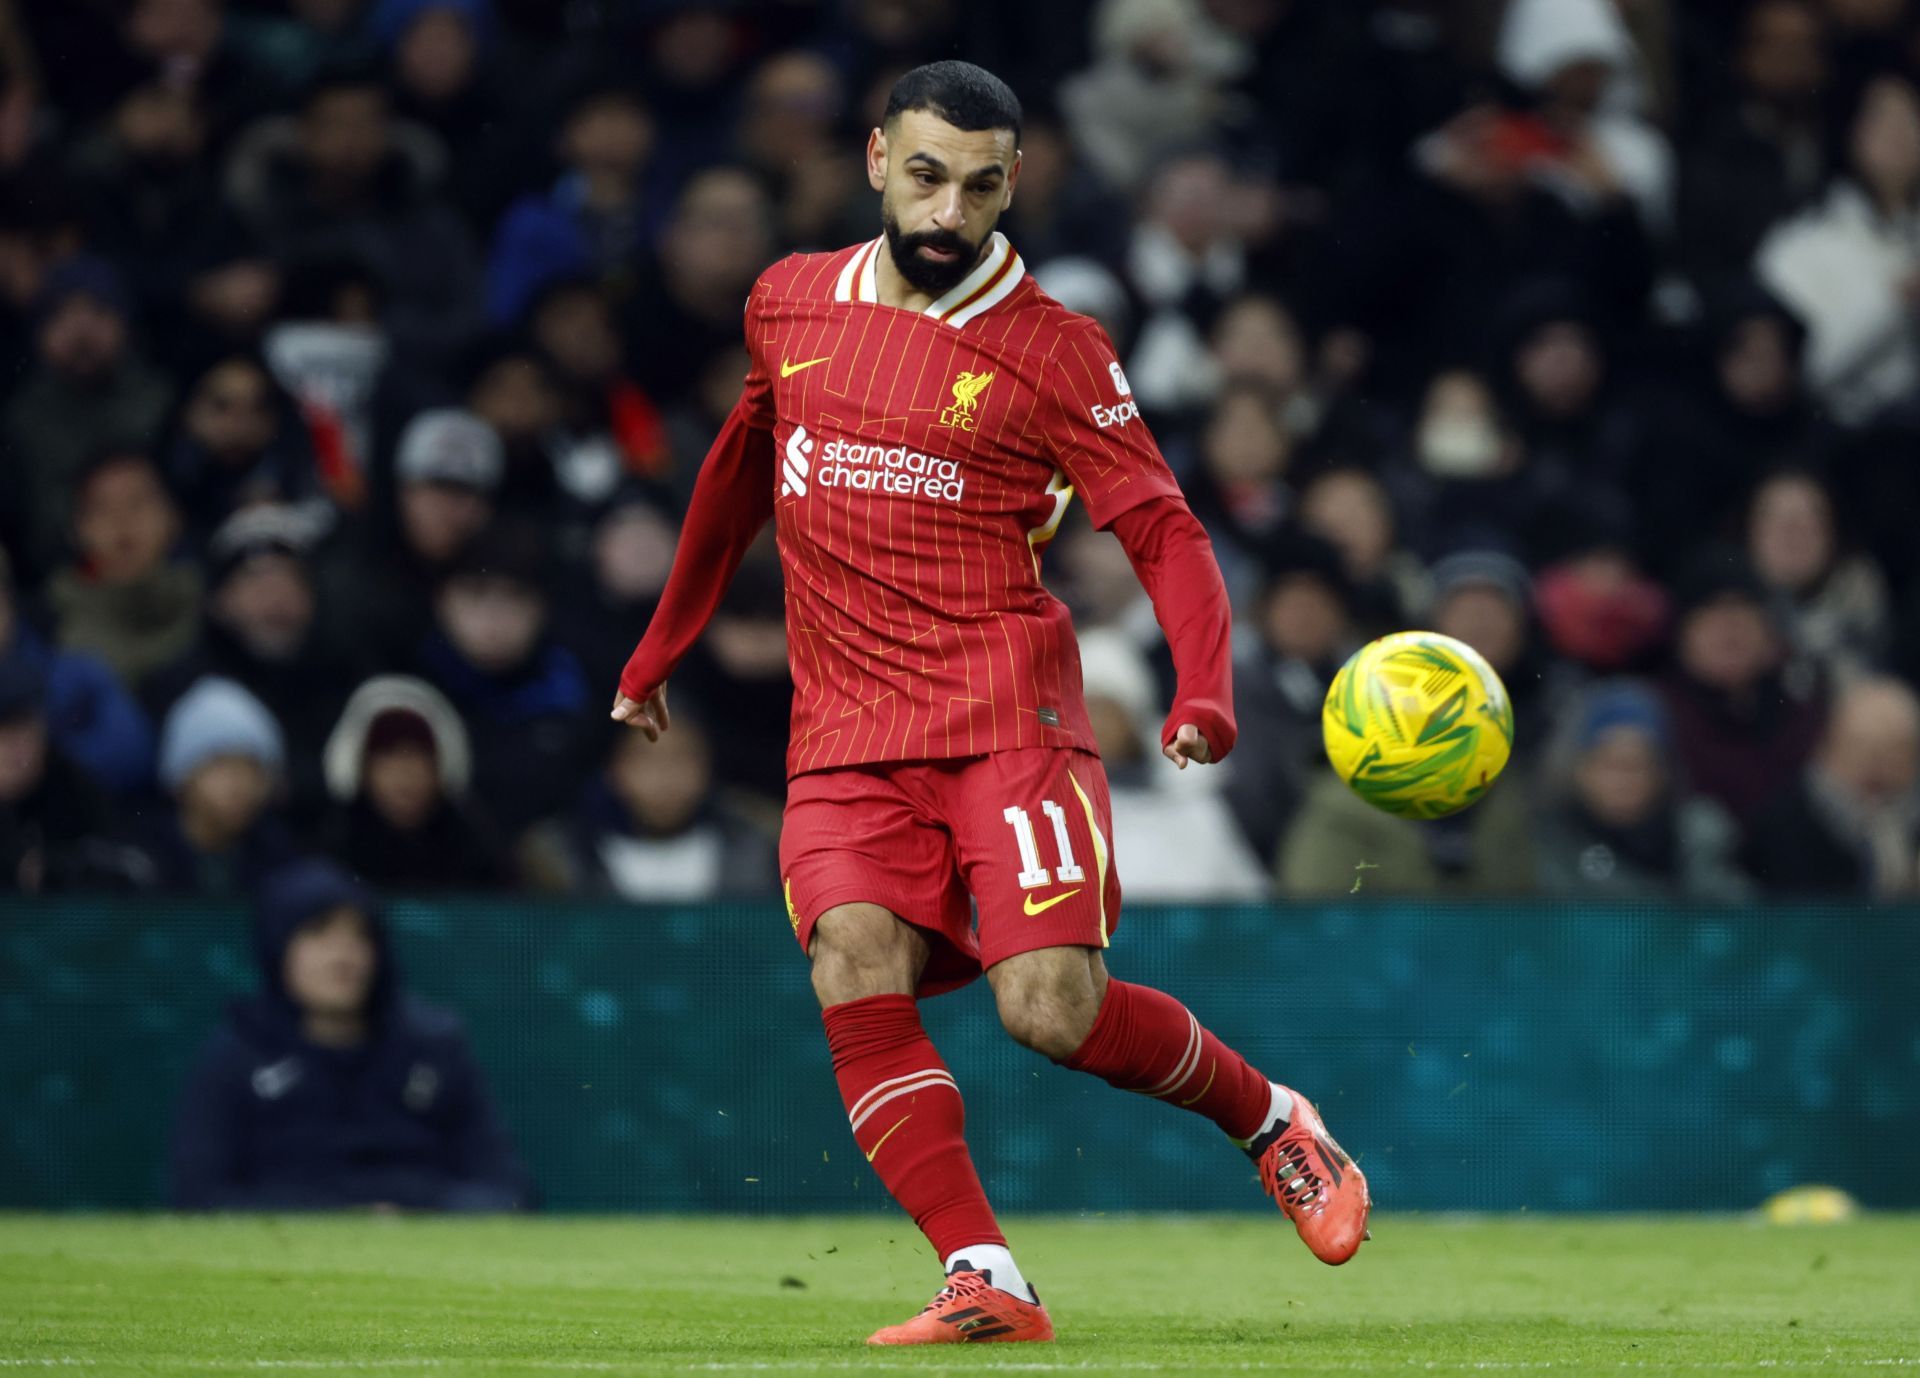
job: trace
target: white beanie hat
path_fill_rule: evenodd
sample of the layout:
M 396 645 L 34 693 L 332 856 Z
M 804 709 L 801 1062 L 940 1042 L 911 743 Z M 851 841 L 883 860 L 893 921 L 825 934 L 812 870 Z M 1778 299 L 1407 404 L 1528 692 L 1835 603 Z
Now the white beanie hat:
M 210 675 L 199 680 L 173 705 L 164 722 L 160 753 L 160 779 L 169 790 L 177 792 L 194 772 L 215 757 L 233 755 L 254 759 L 274 776 L 281 772 L 285 754 L 281 728 L 265 705 L 235 680 Z

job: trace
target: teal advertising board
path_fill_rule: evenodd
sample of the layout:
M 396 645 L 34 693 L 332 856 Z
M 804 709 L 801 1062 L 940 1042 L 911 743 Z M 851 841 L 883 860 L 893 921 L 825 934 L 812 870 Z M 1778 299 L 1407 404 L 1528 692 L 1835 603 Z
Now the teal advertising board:
M 1384 1209 L 1545 1211 L 1742 1209 L 1795 1182 L 1832 1181 L 1874 1206 L 1920 1208 L 1920 912 L 1836 908 L 1713 912 L 1541 905 L 1481 906 L 1360 902 L 1215 908 L 1131 906 L 1108 957 L 1115 974 L 1167 988 L 1270 1074 L 1310 1093 L 1366 1169 Z M 779 904 L 655 908 L 467 901 L 395 904 L 391 916 L 408 984 L 461 1014 L 548 1209 L 776 1212 L 877 1208 L 885 1203 L 846 1130 L 805 968 Z M 201 1040 L 253 978 L 244 912 L 194 904 L 6 901 L 0 919 L 0 1209 L 98 1209 L 160 1206 L 172 1101 Z M 1094 1211 L 1264 1209 L 1248 1164 L 1202 1121 L 1057 1068 L 1007 1041 L 981 984 L 928 1002 L 925 1020 L 966 1094 L 970 1137 L 991 1193 L 1006 1210 Z

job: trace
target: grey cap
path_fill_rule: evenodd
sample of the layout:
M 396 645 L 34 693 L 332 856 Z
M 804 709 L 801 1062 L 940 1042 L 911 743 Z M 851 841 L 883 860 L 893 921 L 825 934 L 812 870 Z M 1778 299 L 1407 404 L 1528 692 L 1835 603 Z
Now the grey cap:
M 455 408 L 436 408 L 414 415 L 400 438 L 396 468 L 399 481 L 453 484 L 489 492 L 499 487 L 506 465 L 503 444 L 488 423 L 472 412 Z

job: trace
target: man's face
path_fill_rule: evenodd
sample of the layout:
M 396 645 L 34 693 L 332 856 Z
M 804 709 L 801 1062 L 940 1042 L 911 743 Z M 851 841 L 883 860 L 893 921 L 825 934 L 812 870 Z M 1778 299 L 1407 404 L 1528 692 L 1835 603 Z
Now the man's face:
M 401 524 L 408 547 L 430 565 L 446 564 L 492 518 L 493 502 L 483 493 L 462 485 L 431 482 L 410 482 L 402 486 L 399 495 Z
M 589 175 L 635 177 L 652 150 L 653 125 L 645 111 L 630 101 L 610 96 L 587 103 L 570 117 L 561 136 L 561 155 L 569 165 Z
M 1575 786 L 1584 804 L 1597 821 L 1609 827 L 1628 828 L 1644 820 L 1661 799 L 1667 785 L 1659 744 L 1647 732 L 1622 724 L 1606 731 L 1583 756 L 1576 769 Z
M 1740 76 L 1750 91 L 1764 99 L 1783 104 L 1803 102 L 1819 93 L 1826 81 L 1827 65 L 1819 16 L 1802 0 L 1771 0 L 1751 10 L 1739 63 Z
M 366 757 L 364 788 L 368 803 L 388 826 L 402 832 L 414 831 L 427 821 L 439 799 L 440 782 L 437 764 L 432 754 L 416 745 L 407 744 L 372 753 Z
M 1320 577 L 1310 574 L 1295 574 L 1278 581 L 1267 595 L 1261 631 L 1274 653 L 1316 665 L 1326 663 L 1342 645 L 1347 634 L 1345 611 L 1339 597 Z
M 98 578 L 105 583 L 125 583 L 141 578 L 160 566 L 178 534 L 176 513 L 151 465 L 144 461 L 116 462 L 96 472 L 84 487 L 74 521 L 79 544 Z
M 0 804 L 12 805 L 23 799 L 36 788 L 44 772 L 46 744 L 45 723 L 37 714 L 0 723 Z
M 182 785 L 182 803 L 206 825 L 209 832 L 230 841 L 238 838 L 251 827 L 267 804 L 272 782 L 267 770 L 250 756 L 224 755 L 209 760 L 192 773 Z
M 404 32 L 394 54 L 401 83 L 419 98 L 431 102 L 444 102 L 459 94 L 472 80 L 478 54 L 477 44 L 467 19 L 451 5 L 427 10 Z
M 1587 410 L 1601 383 L 1603 367 L 1596 345 L 1585 326 L 1573 321 L 1554 321 L 1535 331 L 1516 353 L 1514 363 L 1516 376 L 1536 407 L 1546 415 L 1558 418 L 1577 416 Z
M 387 155 L 389 137 L 386 98 L 377 86 L 339 88 L 317 96 L 307 111 L 302 124 L 303 147 L 310 167 L 328 181 L 364 182 L 371 178 Z
M 1504 592 L 1488 584 L 1470 584 L 1452 591 L 1434 610 L 1432 617 L 1435 631 L 1465 643 L 1478 652 L 1501 674 L 1509 672 L 1519 660 L 1525 646 L 1526 627 L 1524 614 Z
M 377 972 L 377 954 L 366 917 L 352 906 L 340 906 L 302 924 L 289 943 L 283 960 L 283 982 L 290 997 L 305 1013 L 340 1016 L 361 1014 L 365 1009 Z
M 114 370 L 125 350 L 128 332 L 124 319 L 108 305 L 83 294 L 74 294 L 54 310 L 40 330 L 38 344 L 41 357 L 55 372 L 80 381 L 96 379 Z
M 651 744 L 639 733 L 624 733 L 609 769 L 609 782 L 636 822 L 659 832 L 673 832 L 686 825 L 697 813 L 711 786 L 710 760 L 704 735 L 677 727 Z
M 440 594 L 438 605 L 442 627 L 459 652 L 482 672 L 498 673 L 510 670 L 527 659 L 544 626 L 545 605 L 539 594 L 514 580 L 481 576 L 469 576 L 452 579 Z
M 1681 623 L 1677 641 L 1677 658 L 1688 676 L 1709 687 L 1731 693 L 1744 692 L 1770 671 L 1779 660 L 1780 648 L 1764 609 L 1743 596 L 1727 594 L 1696 609 Z
M 607 302 L 592 290 L 582 289 L 555 294 L 541 305 L 532 321 L 535 338 L 564 374 L 576 382 L 600 384 L 614 377 L 620 368 L 623 347 Z
M 772 215 L 765 192 L 752 177 L 735 169 L 713 168 L 696 175 L 683 191 L 662 240 L 662 261 L 675 282 L 693 297 L 725 296 L 737 317 L 740 297 L 773 256 Z
M 894 265 L 914 289 L 937 298 L 958 284 L 974 266 L 1010 200 L 1019 175 L 1019 156 L 1012 130 L 961 131 L 928 111 L 909 111 L 870 135 L 867 158 L 870 185 L 882 194 L 882 219 Z
M 304 644 L 314 616 L 314 596 L 300 563 L 287 554 L 262 553 L 245 560 L 220 586 L 214 596 L 213 617 L 258 659 L 279 663 L 291 659 Z
M 190 400 L 185 418 L 187 431 L 217 459 L 240 462 L 253 459 L 272 442 L 276 425 L 269 380 L 258 366 L 244 359 L 233 359 L 214 367 L 197 385 Z

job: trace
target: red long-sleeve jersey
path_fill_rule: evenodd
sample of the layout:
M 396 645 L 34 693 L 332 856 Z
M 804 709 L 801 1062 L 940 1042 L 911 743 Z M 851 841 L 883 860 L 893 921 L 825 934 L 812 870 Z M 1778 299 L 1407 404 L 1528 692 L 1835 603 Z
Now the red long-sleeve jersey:
M 1025 746 L 1093 746 L 1068 611 L 1041 583 L 1040 557 L 1075 494 L 1125 545 L 1171 644 L 1180 688 L 1162 740 L 1192 721 L 1219 759 L 1233 744 L 1228 603 L 1210 547 L 1144 424 L 1104 331 L 1041 292 L 1003 236 L 996 233 L 984 259 L 963 282 L 922 312 L 880 304 L 874 282 L 882 238 L 834 253 L 790 256 L 761 275 L 746 306 L 746 336 L 752 362 L 744 391 L 699 474 L 673 568 L 657 613 L 622 675 L 621 692 L 640 700 L 665 680 L 708 622 L 751 539 L 773 515 L 785 580 L 788 643 L 795 685 L 788 774 L 861 763 L 966 756 Z

